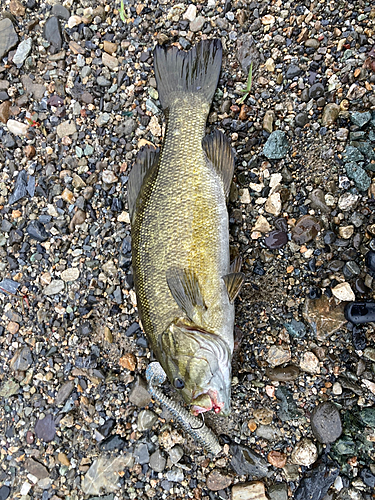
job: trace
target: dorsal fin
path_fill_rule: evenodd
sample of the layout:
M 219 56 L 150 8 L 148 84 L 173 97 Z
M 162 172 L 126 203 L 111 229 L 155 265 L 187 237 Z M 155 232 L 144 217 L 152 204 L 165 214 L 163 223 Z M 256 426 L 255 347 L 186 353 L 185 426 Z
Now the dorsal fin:
M 219 131 L 215 131 L 212 135 L 205 136 L 202 142 L 202 147 L 206 154 L 209 161 L 218 173 L 222 180 L 224 187 L 225 196 L 228 198 L 231 183 L 234 169 L 234 155 L 229 141 L 223 133 Z
M 181 309 L 184 311 L 188 318 L 199 326 L 201 323 L 201 317 L 205 310 L 207 309 L 202 296 L 198 280 L 194 272 L 190 269 L 184 269 L 172 268 L 167 270 L 166 277 L 171 294 Z
M 152 168 L 157 166 L 159 158 L 159 149 L 149 146 L 147 146 L 140 149 L 136 158 L 135 162 L 129 175 L 127 187 L 128 191 L 128 201 L 130 217 L 130 220 L 133 221 L 133 216 L 135 212 L 136 202 L 143 183 L 143 181 L 146 175 Z

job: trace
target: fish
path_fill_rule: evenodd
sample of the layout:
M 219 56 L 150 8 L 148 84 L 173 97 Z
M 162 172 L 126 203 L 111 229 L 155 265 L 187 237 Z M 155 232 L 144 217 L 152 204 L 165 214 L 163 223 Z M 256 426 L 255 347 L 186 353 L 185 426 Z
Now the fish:
M 228 211 L 226 205 L 233 175 L 235 161 L 230 142 L 220 130 L 205 136 L 206 123 L 221 71 L 222 47 L 219 39 L 201 41 L 187 52 L 174 47 L 156 46 L 154 50 L 154 70 L 160 104 L 166 119 L 165 137 L 160 150 L 149 146 L 140 150 L 128 177 L 128 203 L 131 226 L 133 275 L 139 313 L 143 328 L 155 357 L 165 371 L 170 382 L 182 396 L 194 415 L 211 410 L 223 416 L 230 415 L 231 385 L 231 364 L 234 342 L 234 301 L 244 281 L 240 258 L 230 264 Z

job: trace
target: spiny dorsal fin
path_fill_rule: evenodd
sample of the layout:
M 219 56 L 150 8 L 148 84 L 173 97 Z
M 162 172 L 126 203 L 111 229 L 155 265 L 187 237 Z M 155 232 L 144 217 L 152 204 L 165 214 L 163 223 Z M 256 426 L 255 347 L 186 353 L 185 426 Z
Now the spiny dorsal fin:
M 229 299 L 231 303 L 234 301 L 240 291 L 241 288 L 245 279 L 245 277 L 244 273 L 240 272 L 234 272 L 223 276 L 223 279 L 225 283 L 227 290 Z
M 194 272 L 189 269 L 184 269 L 172 268 L 167 270 L 166 277 L 171 294 L 181 309 L 183 310 L 190 320 L 194 322 L 198 325 L 201 323 L 201 317 L 205 310 L 207 309 L 203 299 L 198 281 Z
M 148 171 L 158 164 L 159 156 L 159 149 L 150 146 L 146 146 L 139 151 L 134 164 L 129 175 L 127 187 L 128 191 L 128 201 L 130 217 L 130 220 L 133 221 L 133 216 L 135 212 L 136 201 L 140 191 L 145 177 Z
M 223 133 L 219 131 L 215 131 L 212 135 L 205 136 L 202 142 L 202 146 L 210 162 L 216 170 L 223 181 L 225 195 L 227 199 L 228 197 L 234 169 L 234 155 L 229 141 Z

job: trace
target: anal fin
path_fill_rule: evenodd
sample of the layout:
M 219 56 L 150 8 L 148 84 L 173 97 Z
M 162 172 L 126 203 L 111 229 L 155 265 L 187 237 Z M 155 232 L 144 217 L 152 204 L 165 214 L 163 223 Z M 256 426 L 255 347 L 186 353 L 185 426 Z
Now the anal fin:
M 215 131 L 214 133 L 203 138 L 202 146 L 207 156 L 208 160 L 216 170 L 222 180 L 226 198 L 228 198 L 229 192 L 234 170 L 234 155 L 229 141 L 223 133 L 219 131 Z
M 207 308 L 204 302 L 197 277 L 193 271 L 189 269 L 184 269 L 172 268 L 167 271 L 166 278 L 171 294 L 179 306 L 185 313 L 191 321 L 200 326 L 202 315 Z
M 159 149 L 158 149 L 149 146 L 141 148 L 136 158 L 135 162 L 129 175 L 127 187 L 128 191 L 128 200 L 130 219 L 132 222 L 136 207 L 136 202 L 145 178 L 148 172 L 150 172 L 153 168 L 157 166 L 159 158 Z

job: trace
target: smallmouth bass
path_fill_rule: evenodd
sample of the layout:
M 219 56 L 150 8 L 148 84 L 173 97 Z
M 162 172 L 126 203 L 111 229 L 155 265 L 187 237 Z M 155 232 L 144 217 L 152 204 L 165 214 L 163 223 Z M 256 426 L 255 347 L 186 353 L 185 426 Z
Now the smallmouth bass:
M 234 170 L 234 156 L 229 142 L 221 132 L 205 137 L 205 125 L 221 69 L 222 48 L 219 40 L 201 41 L 187 53 L 174 47 L 167 49 L 157 46 L 154 51 L 154 68 L 160 102 L 166 117 L 166 132 L 161 152 L 151 148 L 143 148 L 138 155 L 128 179 L 128 196 L 132 236 L 132 256 L 135 288 L 142 325 L 155 355 L 175 388 L 180 391 L 194 414 L 212 410 L 224 416 L 230 414 L 231 360 L 233 351 L 234 301 L 244 279 L 238 259 L 230 266 L 228 217 L 226 202 Z

